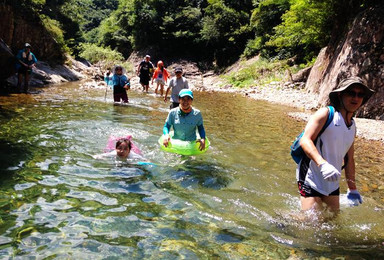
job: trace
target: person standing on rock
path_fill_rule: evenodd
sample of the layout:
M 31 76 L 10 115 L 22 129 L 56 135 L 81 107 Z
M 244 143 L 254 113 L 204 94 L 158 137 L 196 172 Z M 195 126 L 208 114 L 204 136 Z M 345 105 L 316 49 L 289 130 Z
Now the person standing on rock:
M 24 48 L 18 52 L 16 56 L 17 60 L 16 65 L 16 69 L 18 76 L 18 81 L 17 85 L 18 91 L 26 93 L 28 92 L 28 87 L 30 74 L 32 73 L 32 69 L 35 65 L 37 62 L 37 60 L 35 56 L 31 51 L 31 46 L 29 43 L 25 43 Z M 24 76 L 24 86 L 23 90 L 21 87 L 23 78 Z
M 171 102 L 170 109 L 174 108 L 179 107 L 179 92 L 183 89 L 189 89 L 188 81 L 182 76 L 183 71 L 181 67 L 177 67 L 175 70 L 175 76 L 170 80 L 169 85 L 166 91 L 164 99 L 164 102 L 167 102 L 167 97 L 170 89 L 172 88 L 171 95 Z
M 148 94 L 149 85 L 149 82 L 151 78 L 154 67 L 151 61 L 150 60 L 150 55 L 146 55 L 144 59 L 139 65 L 137 69 L 137 75 L 139 76 L 140 80 L 140 84 L 142 85 L 143 89 L 144 92 L 145 90 Z
M 374 91 L 367 87 L 363 80 L 357 77 L 352 77 L 341 81 L 336 89 L 330 92 L 329 97 L 330 103 L 336 110 L 332 121 L 326 129 L 318 136 L 328 117 L 329 109 L 325 107 L 318 110 L 310 119 L 305 128 L 304 134 L 301 139 L 300 144 L 306 155 L 298 165 L 296 172 L 298 187 L 301 197 L 301 209 L 305 211 L 308 210 L 322 210 L 324 203 L 331 212 L 338 213 L 340 206 L 339 200 L 341 172 L 344 167 L 348 189 L 347 196 L 350 203 L 357 206 L 362 203 L 362 198 L 357 189 L 355 177 L 354 142 L 356 131 L 356 126 L 353 117 L 354 113 L 371 97 Z

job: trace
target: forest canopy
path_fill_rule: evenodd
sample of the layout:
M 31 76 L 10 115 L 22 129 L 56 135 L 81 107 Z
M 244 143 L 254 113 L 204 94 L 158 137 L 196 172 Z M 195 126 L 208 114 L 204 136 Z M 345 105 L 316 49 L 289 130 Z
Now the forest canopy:
M 269 59 L 291 59 L 298 64 L 310 63 L 317 55 L 320 49 L 339 36 L 347 28 L 349 21 L 359 12 L 380 0 L 251 0 L 89 0 L 17 0 L 8 3 L 23 9 L 30 9 L 41 17 L 43 23 L 65 50 L 76 56 L 84 54 L 91 56 L 94 48 L 99 54 L 103 47 L 107 52 L 126 59 L 133 51 L 149 51 L 170 57 L 182 57 L 214 64 L 218 67 L 226 67 L 242 57 L 251 57 L 257 55 Z

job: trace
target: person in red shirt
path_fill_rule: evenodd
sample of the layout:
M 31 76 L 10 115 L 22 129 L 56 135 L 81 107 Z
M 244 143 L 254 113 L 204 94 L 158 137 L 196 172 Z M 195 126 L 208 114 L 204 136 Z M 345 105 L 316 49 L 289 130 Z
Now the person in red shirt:
M 157 85 L 155 91 L 156 95 L 160 86 L 160 95 L 163 96 L 164 88 L 165 82 L 166 84 L 168 77 L 169 79 L 169 74 L 167 70 L 164 67 L 163 61 L 159 60 L 157 64 L 157 67 L 153 75 L 151 84 L 153 84 L 153 81 L 156 80 Z

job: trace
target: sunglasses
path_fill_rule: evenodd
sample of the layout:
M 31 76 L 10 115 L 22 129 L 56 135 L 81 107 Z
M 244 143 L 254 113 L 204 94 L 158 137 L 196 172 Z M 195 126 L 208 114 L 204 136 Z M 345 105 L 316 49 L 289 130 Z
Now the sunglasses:
M 366 96 L 365 93 L 366 92 L 358 92 L 350 90 L 349 90 L 345 92 L 349 97 L 353 97 L 364 98 Z

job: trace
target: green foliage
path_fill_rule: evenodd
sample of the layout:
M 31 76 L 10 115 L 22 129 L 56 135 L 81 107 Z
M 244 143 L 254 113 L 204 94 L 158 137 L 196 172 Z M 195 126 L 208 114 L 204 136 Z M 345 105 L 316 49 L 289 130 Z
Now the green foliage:
M 309 0 L 290 0 L 291 5 L 289 10 L 282 17 L 283 22 L 275 27 L 275 33 L 266 44 L 270 46 L 276 47 L 279 51 L 283 51 L 292 55 L 296 53 L 303 57 L 304 60 L 311 60 L 323 46 L 325 46 L 329 40 L 329 33 L 331 29 L 329 21 L 333 14 L 333 1 L 317 0 L 307 1 Z
M 234 61 L 243 50 L 249 36 L 250 29 L 249 26 L 249 12 L 234 9 L 228 6 L 221 0 L 208 0 L 208 5 L 205 9 L 205 14 L 203 20 L 203 25 L 201 31 L 201 37 L 213 51 L 215 61 L 220 66 L 229 64 Z
M 62 51 L 64 51 L 68 52 L 69 50 L 66 45 L 65 42 L 64 35 L 62 29 L 59 27 L 61 26 L 59 22 L 48 17 L 49 16 L 41 15 L 41 19 L 45 27 L 55 39 L 61 47 L 62 49 Z
M 243 62 L 240 69 L 236 71 L 229 73 L 225 78 L 230 84 L 236 87 L 242 88 L 249 87 L 257 85 L 263 85 L 269 83 L 273 81 L 278 81 L 282 79 L 287 68 L 286 61 L 272 61 L 262 58 L 260 58 L 250 64 Z
M 261 53 L 264 57 L 269 57 L 275 55 L 274 48 L 271 48 L 264 43 L 268 42 L 274 34 L 274 27 L 278 25 L 282 22 L 281 16 L 289 9 L 289 0 L 266 0 L 260 2 L 257 7 L 253 10 L 252 15 L 250 20 L 250 24 L 252 31 L 255 35 L 255 38 L 248 40 L 247 45 L 244 51 L 243 55 L 246 57 L 250 57 Z
M 230 64 L 242 57 L 248 58 L 258 55 L 270 59 L 285 59 L 295 57 L 295 64 L 311 62 L 322 47 L 326 46 L 330 39 L 337 39 L 337 32 L 342 33 L 352 18 L 360 11 L 380 2 L 380 0 L 206 0 L 48 0 L 28 0 L 18 1 L 4 0 L 5 4 L 9 4 L 27 12 L 33 12 L 41 17 L 44 24 L 61 46 L 67 46 L 75 56 L 81 52 L 83 56 L 90 46 L 102 48 L 105 53 L 99 50 L 96 52 L 109 57 L 114 55 L 112 49 L 126 58 L 134 51 L 148 51 L 154 55 L 172 58 L 189 58 L 217 65 L 218 70 Z M 87 43 L 92 45 L 83 45 L 79 43 Z
M 96 63 L 100 61 L 113 62 L 119 62 L 123 61 L 124 58 L 123 58 L 122 54 L 114 50 L 112 50 L 108 47 L 105 48 L 97 46 L 98 45 L 87 43 L 83 43 L 81 44 L 80 45 L 80 50 L 79 56 L 91 62 L 92 63 Z

